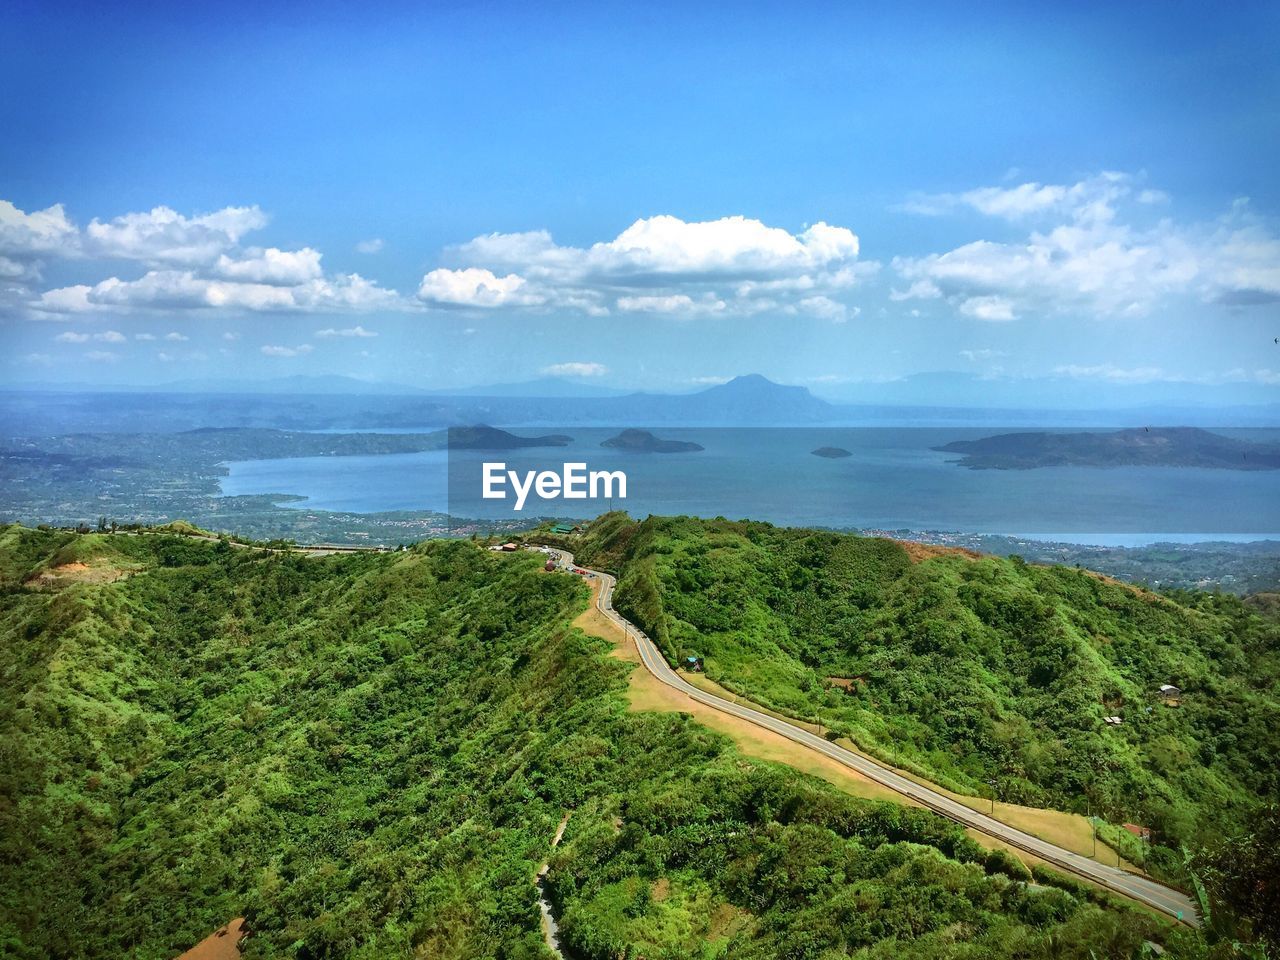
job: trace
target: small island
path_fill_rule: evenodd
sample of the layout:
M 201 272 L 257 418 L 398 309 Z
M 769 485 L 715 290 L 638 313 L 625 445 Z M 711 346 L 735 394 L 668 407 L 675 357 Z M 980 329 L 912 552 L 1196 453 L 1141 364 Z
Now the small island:
M 626 429 L 616 436 L 602 442 L 602 447 L 637 453 L 670 453 L 697 452 L 705 449 L 695 442 L 661 439 L 648 431 L 637 429 Z
M 1280 447 L 1220 435 L 1199 428 L 1181 427 L 1167 428 L 1145 427 L 1109 432 L 1075 433 L 1034 432 L 1003 434 L 970 441 L 955 441 L 932 449 L 963 455 L 955 464 L 971 469 L 1022 470 L 1060 466 L 1109 467 L 1135 466 L 1186 467 L 1255 471 L 1280 469 Z
M 824 446 L 811 451 L 811 455 L 828 459 L 840 459 L 852 456 L 851 452 L 843 448 L 830 446 Z
M 558 434 L 530 437 L 522 437 L 503 430 L 485 425 L 475 426 L 452 427 L 447 430 L 446 446 L 451 450 L 501 450 L 534 447 L 550 447 L 564 446 L 571 442 L 573 438 Z

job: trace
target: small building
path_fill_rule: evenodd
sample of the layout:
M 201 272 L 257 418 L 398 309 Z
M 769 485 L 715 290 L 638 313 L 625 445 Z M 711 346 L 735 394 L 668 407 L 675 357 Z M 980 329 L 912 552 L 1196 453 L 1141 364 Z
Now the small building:
M 1159 696 L 1164 705 L 1174 707 L 1180 706 L 1183 692 L 1180 688 L 1174 685 L 1165 683 L 1159 686 L 1158 691 Z
M 546 572 L 551 572 L 556 570 L 557 566 L 554 560 L 548 559 L 543 567 Z
M 569 534 L 574 533 L 577 529 L 577 527 L 566 523 L 557 523 L 550 528 L 550 532 L 554 534 Z
M 1123 721 L 1120 716 L 1107 716 L 1103 718 L 1105 723 L 1109 725 L 1121 725 Z
M 513 542 L 508 542 L 501 545 L 501 550 L 505 552 L 513 552 L 518 550 L 518 545 Z
M 685 669 L 690 672 L 703 672 L 703 665 L 702 658 L 697 656 L 685 656 L 683 663 Z

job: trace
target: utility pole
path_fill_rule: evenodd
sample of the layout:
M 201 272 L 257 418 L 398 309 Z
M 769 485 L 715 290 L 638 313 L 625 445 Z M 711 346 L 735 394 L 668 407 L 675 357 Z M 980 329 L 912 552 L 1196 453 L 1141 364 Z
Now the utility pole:
M 1094 781 L 1092 777 L 1085 787 L 1086 799 L 1086 809 L 1091 828 L 1092 852 L 1092 859 L 1097 859 L 1097 820 L 1092 813 L 1092 793 L 1094 785 Z M 1119 866 L 1118 859 L 1119 855 L 1117 852 L 1117 866 Z
M 986 783 L 991 787 L 991 791 L 989 799 L 990 801 L 990 815 L 994 818 L 994 804 L 997 780 L 993 779 L 986 779 Z

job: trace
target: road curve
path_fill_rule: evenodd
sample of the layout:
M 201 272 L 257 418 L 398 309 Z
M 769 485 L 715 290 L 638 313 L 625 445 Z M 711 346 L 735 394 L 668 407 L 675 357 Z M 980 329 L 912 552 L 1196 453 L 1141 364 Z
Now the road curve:
M 1183 893 L 1144 877 L 1098 862 L 1000 822 L 864 756 L 837 745 L 802 728 L 752 708 L 717 697 L 688 683 L 670 666 L 651 639 L 612 608 L 612 597 L 616 582 L 613 576 L 602 571 L 586 570 L 602 582 L 596 601 L 599 611 L 633 638 L 645 668 L 658 680 L 701 704 L 760 726 L 818 752 L 941 815 L 1033 855 L 1061 869 L 1143 903 L 1190 926 L 1199 926 L 1200 918 L 1194 902 Z M 559 550 L 561 567 L 573 567 L 573 555 Z
M 578 567 L 602 582 L 596 601 L 599 611 L 633 639 L 645 667 L 656 679 L 688 697 L 722 713 L 738 717 L 816 751 L 951 820 L 1034 855 L 1055 866 L 1138 901 L 1196 928 L 1201 921 L 1195 903 L 1181 892 L 1141 876 L 1100 863 L 1022 831 L 972 809 L 869 758 L 839 746 L 779 718 L 708 693 L 688 683 L 673 670 L 651 639 L 612 607 L 612 596 L 617 580 L 606 572 Z M 282 549 L 255 547 L 268 552 L 295 552 L 315 556 L 343 553 L 383 551 L 374 547 L 296 546 Z M 553 555 L 562 569 L 575 569 L 574 555 L 560 548 L 553 548 Z M 217 541 L 215 537 L 187 534 L 197 539 Z M 250 546 L 232 542 L 233 547 Z

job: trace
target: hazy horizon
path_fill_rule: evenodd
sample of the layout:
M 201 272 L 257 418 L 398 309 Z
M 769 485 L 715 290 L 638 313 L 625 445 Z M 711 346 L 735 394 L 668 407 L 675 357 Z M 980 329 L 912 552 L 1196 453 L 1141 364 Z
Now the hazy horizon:
M 1280 188 L 1270 159 L 1279 154 L 1275 6 L 1243 3 L 1208 13 L 1167 5 L 1075 6 L 1034 18 L 1004 3 L 918 14 L 819 5 L 803 19 L 763 6 L 732 24 L 705 10 L 582 10 L 571 21 L 504 4 L 479 12 L 385 4 L 375 19 L 320 6 L 302 26 L 288 12 L 244 4 L 238 15 L 83 7 L 72 18 L 21 2 L 3 16 L 11 40 L 0 117 L 23 149 L 0 152 L 0 385 L 43 380 L 96 384 L 335 375 L 442 390 L 555 378 L 632 390 L 684 392 L 752 371 L 835 399 L 861 385 L 950 370 L 982 380 L 1111 387 L 1174 384 L 1255 393 L 1280 386 Z

